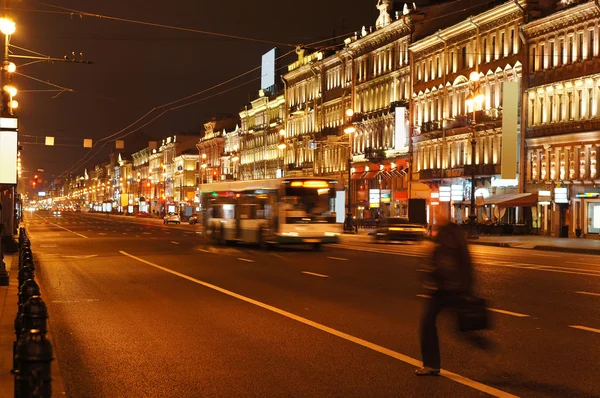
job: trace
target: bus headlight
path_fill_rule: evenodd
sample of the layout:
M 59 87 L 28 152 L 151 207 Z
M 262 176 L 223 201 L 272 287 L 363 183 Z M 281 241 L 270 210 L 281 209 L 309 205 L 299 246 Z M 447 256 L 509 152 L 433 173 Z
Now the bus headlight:
M 339 234 L 340 233 L 330 232 L 325 232 L 325 236 L 329 237 L 338 236 Z

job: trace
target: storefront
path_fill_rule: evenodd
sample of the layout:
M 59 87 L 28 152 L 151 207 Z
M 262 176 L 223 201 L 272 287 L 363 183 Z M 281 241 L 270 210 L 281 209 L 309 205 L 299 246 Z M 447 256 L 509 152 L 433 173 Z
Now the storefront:
M 600 237 L 600 189 L 596 188 L 591 188 L 582 193 L 576 193 L 574 201 L 575 231 L 576 237 L 578 232 L 585 237 Z

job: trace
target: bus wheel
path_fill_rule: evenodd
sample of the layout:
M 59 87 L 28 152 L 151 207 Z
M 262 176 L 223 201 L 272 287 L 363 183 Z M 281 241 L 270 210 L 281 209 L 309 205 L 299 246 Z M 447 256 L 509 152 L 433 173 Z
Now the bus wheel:
M 271 249 L 271 245 L 267 242 L 267 234 L 265 229 L 263 228 L 261 228 L 259 234 L 259 247 L 264 250 L 268 250 Z

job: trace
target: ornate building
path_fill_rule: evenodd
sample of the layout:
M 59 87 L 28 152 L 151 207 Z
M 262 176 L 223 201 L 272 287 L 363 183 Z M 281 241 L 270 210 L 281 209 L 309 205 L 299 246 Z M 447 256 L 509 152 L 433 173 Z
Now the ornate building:
M 411 106 L 412 134 L 412 178 L 411 197 L 428 199 L 430 205 L 437 205 L 441 186 L 448 192 L 452 191 L 452 197 L 443 198 L 455 204 L 444 208 L 453 218 L 460 222 L 466 219 L 471 189 L 484 196 L 518 191 L 518 183 L 514 181 L 512 188 L 496 187 L 493 181 L 500 178 L 502 143 L 502 102 L 504 82 L 521 82 L 522 68 L 524 54 L 522 41 L 519 36 L 519 27 L 525 16 L 525 11 L 520 2 L 507 2 L 426 37 L 411 44 L 413 85 Z M 477 175 L 475 188 L 471 186 L 472 175 Z M 472 164 L 472 150 L 476 161 Z M 476 96 L 480 101 L 471 101 Z M 486 218 L 492 218 L 488 215 L 480 214 Z
M 523 30 L 529 50 L 526 134 L 526 187 L 528 192 L 534 192 L 545 198 L 537 208 L 536 217 L 538 227 L 545 233 L 554 235 L 577 234 L 597 236 L 600 232 L 600 178 L 597 161 L 600 148 L 600 92 L 599 31 L 600 9 L 596 2 L 558 2 L 564 8 L 546 17 L 524 25 Z
M 221 162 L 225 152 L 225 131 L 228 129 L 233 129 L 239 120 L 228 115 L 220 115 L 222 116 L 213 117 L 211 121 L 204 124 L 205 131 L 195 146 L 198 149 L 199 155 L 198 159 L 199 163 L 199 179 L 200 183 L 206 183 L 223 181 L 226 177 L 223 173 Z
M 249 103 L 251 107 L 247 107 L 239 113 L 241 121 L 241 128 L 231 138 L 230 142 L 237 142 L 239 152 L 237 156 L 239 160 L 238 172 L 240 180 L 266 179 L 275 178 L 282 175 L 285 163 L 286 149 L 280 149 L 278 146 L 280 138 L 280 131 L 284 129 L 284 120 L 285 112 L 284 107 L 285 101 L 283 95 L 267 96 L 262 91 L 260 96 Z M 229 147 L 228 152 L 235 151 L 235 147 Z

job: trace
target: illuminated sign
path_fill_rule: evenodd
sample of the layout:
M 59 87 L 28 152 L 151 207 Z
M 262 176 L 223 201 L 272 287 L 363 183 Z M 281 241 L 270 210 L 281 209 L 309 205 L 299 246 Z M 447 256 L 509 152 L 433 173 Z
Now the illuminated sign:
M 395 118 L 394 141 L 394 149 L 399 150 L 405 150 L 408 145 L 408 131 L 406 117 L 406 107 L 395 107 Z
M 40 197 L 44 197 L 46 196 L 46 192 L 42 191 L 40 192 L 38 192 L 38 196 Z
M 569 203 L 569 201 L 568 188 L 564 187 L 565 188 L 556 188 L 554 189 L 555 203 Z
M 17 131 L 12 131 L 2 130 L 0 133 L 0 184 L 17 184 L 17 152 L 18 142 Z
M 451 200 L 455 202 L 462 202 L 464 199 L 464 193 L 463 186 L 461 185 L 452 185 L 451 190 Z
M 276 49 L 274 48 L 262 56 L 261 73 L 261 89 L 265 90 L 275 85 L 275 67 Z
M 538 192 L 538 203 L 541 205 L 548 205 L 550 204 L 551 196 L 551 192 L 546 190 L 542 190 Z
M 450 202 L 451 200 L 451 187 L 449 186 L 440 186 L 439 189 L 439 198 L 440 202 Z
M 583 193 L 580 193 L 576 194 L 576 198 L 596 198 L 600 197 L 600 193 L 596 192 L 587 192 Z

